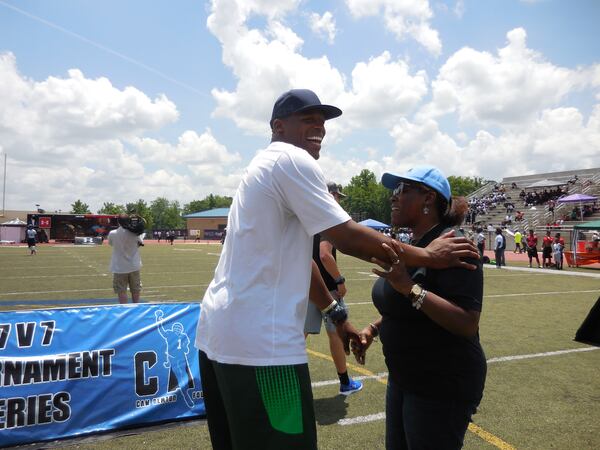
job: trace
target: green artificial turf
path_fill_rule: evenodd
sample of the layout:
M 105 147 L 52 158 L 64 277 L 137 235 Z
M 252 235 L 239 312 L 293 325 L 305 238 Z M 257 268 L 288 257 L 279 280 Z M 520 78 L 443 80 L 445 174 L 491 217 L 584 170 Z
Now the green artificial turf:
M 485 432 L 486 439 L 468 431 L 465 443 L 465 449 L 517 448 L 522 449 L 600 449 L 600 350 L 558 354 L 552 352 L 592 347 L 572 341 L 577 329 L 600 294 L 600 278 L 561 276 L 552 270 L 542 270 L 531 273 L 486 267 L 484 305 L 480 326 L 480 337 L 489 362 L 485 396 L 473 422 Z M 41 245 L 36 256 L 29 256 L 26 248 L 0 247 L 0 310 L 50 308 L 63 299 L 113 299 L 111 275 L 108 271 L 110 247 L 51 247 Z M 329 358 L 327 335 L 323 334 L 307 339 L 312 382 L 319 384 L 313 388 L 320 449 L 380 449 L 384 447 L 385 424 L 383 418 L 386 379 L 374 377 L 386 370 L 379 343 L 375 343 L 368 353 L 365 367 L 359 367 L 349 358 L 351 376 L 365 376 L 363 391 L 349 397 L 339 396 L 335 369 Z M 152 302 L 199 301 L 212 276 L 221 245 L 189 244 L 147 244 L 142 250 L 143 300 Z M 123 435 L 110 434 L 81 441 L 63 441 L 58 445 L 89 449 L 183 449 L 210 448 L 208 431 L 204 421 L 129 431 Z M 372 265 L 340 254 L 339 264 L 347 280 L 348 294 L 346 298 L 352 322 L 361 328 L 378 317 L 370 301 L 370 293 L 374 278 L 369 274 Z M 522 359 L 497 360 L 521 355 L 531 355 Z M 600 271 L 578 269 L 582 273 L 595 273 L 600 275 Z M 46 303 L 35 304 L 35 300 L 52 300 Z M 344 420 L 357 421 L 346 426 Z

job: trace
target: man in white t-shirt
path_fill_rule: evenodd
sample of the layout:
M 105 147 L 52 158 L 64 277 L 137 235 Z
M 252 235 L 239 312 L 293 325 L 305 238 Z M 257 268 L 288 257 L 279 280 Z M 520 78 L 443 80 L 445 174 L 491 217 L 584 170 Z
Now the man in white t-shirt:
M 324 122 L 343 113 L 336 107 L 322 104 L 314 92 L 297 88 L 282 94 L 275 103 L 271 119 L 272 141 L 266 149 L 258 153 L 247 168 L 233 200 L 228 217 L 228 232 L 214 276 L 203 298 L 195 344 L 200 351 L 200 369 L 209 430 L 213 449 L 246 448 L 278 449 L 285 448 L 317 449 L 316 430 L 311 387 L 303 330 L 309 295 L 312 302 L 335 323 L 347 346 L 347 335 L 359 345 L 363 345 L 355 329 L 347 320 L 345 310 L 332 298 L 311 256 L 313 235 L 320 233 L 341 251 L 369 261 L 373 256 L 391 266 L 401 252 L 409 265 L 421 264 L 428 266 L 467 265 L 458 258 L 476 256 L 473 246 L 464 239 L 446 237 L 427 249 L 418 249 L 398 243 L 381 234 L 355 223 L 328 192 L 324 176 L 317 163 L 325 130 Z M 390 247 L 396 253 L 394 259 L 389 255 Z
M 27 226 L 26 235 L 28 247 L 31 255 L 35 255 L 37 253 L 36 246 L 36 239 L 37 233 L 33 226 L 31 224 Z
M 142 265 L 139 247 L 143 245 L 143 235 L 129 229 L 131 221 L 128 215 L 123 214 L 118 217 L 119 227 L 108 234 L 108 244 L 113 247 L 112 255 L 109 269 L 113 274 L 113 287 L 121 304 L 128 303 L 127 287 L 130 289 L 133 303 L 139 303 L 142 285 L 140 275 L 140 270 Z
M 504 236 L 501 228 L 496 229 L 495 245 L 494 247 L 496 263 L 496 268 L 501 268 L 501 266 L 506 266 L 505 259 L 506 238 Z

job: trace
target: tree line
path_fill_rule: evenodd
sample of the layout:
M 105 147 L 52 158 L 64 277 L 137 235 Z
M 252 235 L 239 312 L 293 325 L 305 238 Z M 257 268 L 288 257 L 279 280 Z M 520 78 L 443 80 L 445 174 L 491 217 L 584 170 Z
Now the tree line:
M 211 194 L 201 200 L 194 200 L 182 206 L 177 200 L 172 201 L 164 197 L 159 197 L 149 203 L 142 199 L 124 204 L 117 204 L 110 202 L 104 202 L 103 206 L 97 211 L 97 214 L 136 214 L 142 217 L 146 220 L 148 230 L 159 229 L 181 229 L 186 227 L 185 219 L 181 216 L 217 208 L 223 208 L 230 207 L 233 197 L 215 195 Z M 78 199 L 71 206 L 71 214 L 92 214 L 89 205 Z
M 138 214 L 146 220 L 148 229 L 176 229 L 185 228 L 185 219 L 181 216 L 217 208 L 229 208 L 232 202 L 232 197 L 211 194 L 201 200 L 195 200 L 181 206 L 179 202 L 162 197 L 157 198 L 149 203 L 142 199 L 122 205 L 106 201 L 96 213 L 100 214 Z M 342 199 L 341 204 L 348 213 L 357 221 L 372 219 L 388 224 L 391 214 L 390 191 L 379 183 L 374 173 L 365 168 L 357 175 L 353 177 L 348 185 L 342 186 L 342 190 L 346 197 Z M 449 176 L 448 179 L 454 196 L 465 196 L 476 190 L 484 184 L 483 178 L 477 177 Z M 91 214 L 89 205 L 78 199 L 71 206 L 71 213 L 76 214 Z

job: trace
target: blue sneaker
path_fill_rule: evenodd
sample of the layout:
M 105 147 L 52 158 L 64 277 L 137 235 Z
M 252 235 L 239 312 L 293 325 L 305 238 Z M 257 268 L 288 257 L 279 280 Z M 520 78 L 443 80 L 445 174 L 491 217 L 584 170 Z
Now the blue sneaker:
M 348 396 L 359 391 L 363 389 L 363 384 L 361 381 L 350 379 L 350 382 L 347 384 L 340 384 L 340 394 L 343 395 Z

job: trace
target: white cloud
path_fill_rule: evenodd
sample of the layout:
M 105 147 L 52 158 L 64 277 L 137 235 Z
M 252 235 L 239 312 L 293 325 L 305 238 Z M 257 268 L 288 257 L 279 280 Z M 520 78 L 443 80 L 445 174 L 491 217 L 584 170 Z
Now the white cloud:
M 367 169 L 373 172 L 379 181 L 381 176 L 385 170 L 384 163 L 387 159 L 378 160 L 372 159 L 363 160 L 358 158 L 345 158 L 341 160 L 327 154 L 322 154 L 319 160 L 319 163 L 327 180 L 335 182 L 339 184 L 346 185 L 350 182 L 351 178 L 359 174 L 362 170 Z M 368 156 L 368 149 L 366 152 Z
M 410 75 L 408 64 L 401 60 L 392 62 L 390 52 L 385 52 L 365 63 L 357 63 L 352 72 L 352 90 L 340 97 L 340 102 L 344 107 L 346 118 L 350 126 L 358 128 L 372 126 L 381 126 L 388 127 L 404 116 L 411 113 L 420 103 L 428 91 L 427 82 L 427 76 L 424 71 L 420 71 L 414 76 Z
M 431 27 L 429 22 L 433 15 L 428 0 L 346 0 L 346 3 L 352 15 L 357 18 L 372 16 L 382 15 L 386 28 L 396 35 L 397 39 L 403 39 L 409 35 L 427 49 L 432 54 L 437 56 L 441 54 L 442 44 L 438 32 Z
M 212 93 L 217 103 L 214 116 L 230 118 L 240 128 L 250 133 L 267 136 L 269 132 L 268 123 L 273 103 L 279 94 L 291 88 L 303 87 L 315 90 L 323 102 L 339 106 L 344 112 L 343 116 L 328 124 L 328 140 L 335 142 L 344 133 L 354 129 L 373 125 L 386 126 L 399 117 L 414 110 L 427 92 L 427 77 L 423 71 L 411 76 L 408 64 L 400 60 L 393 61 L 388 51 L 365 62 L 358 62 L 352 72 L 350 91 L 346 87 L 346 80 L 342 73 L 331 65 L 327 57 L 307 58 L 301 54 L 302 40 L 279 20 L 269 20 L 266 30 L 248 29 L 245 24 L 246 17 L 240 14 L 231 19 L 231 14 L 244 8 L 232 6 L 232 0 L 214 0 L 212 12 L 208 20 L 208 27 L 222 43 L 224 61 L 232 70 L 238 81 L 235 91 L 214 88 Z
M 44 146 L 52 153 L 61 153 L 66 145 L 80 145 L 91 141 L 123 137 L 148 130 L 158 128 L 177 119 L 178 115 L 175 105 L 164 96 L 160 96 L 153 101 L 137 89 L 130 87 L 120 90 L 112 86 L 109 80 L 102 78 L 94 80 L 86 79 L 79 70 L 70 70 L 67 78 L 50 77 L 45 81 L 37 82 L 21 77 L 17 69 L 15 56 L 10 53 L 0 54 L 0 96 L 3 100 L 0 104 L 0 117 L 2 125 L 0 135 L 7 148 L 18 149 L 17 154 L 23 157 L 31 156 L 32 144 Z
M 269 19 L 267 30 L 248 29 L 245 24 L 248 8 L 246 2 L 239 0 L 213 0 L 211 14 L 207 21 L 210 31 L 221 41 L 223 49 L 223 62 L 230 67 L 238 81 L 235 92 L 219 89 L 211 90 L 217 106 L 213 114 L 217 117 L 226 117 L 232 119 L 239 128 L 254 134 L 265 135 L 269 133 L 269 120 L 273 103 L 279 94 L 294 87 L 306 87 L 320 94 L 323 102 L 333 102 L 343 91 L 344 82 L 341 73 L 331 66 L 328 59 L 324 57 L 309 59 L 298 53 L 303 43 L 302 39 L 277 19 Z M 279 10 L 282 14 L 287 8 Z
M 441 68 L 438 75 L 432 84 L 433 92 L 433 101 L 422 110 L 423 117 L 433 117 L 457 111 L 460 121 L 468 123 L 476 123 L 488 126 L 515 127 L 526 125 L 530 120 L 535 120 L 543 109 L 559 105 L 569 93 L 582 88 L 590 79 L 580 70 L 572 70 L 554 65 L 544 59 L 542 55 L 526 47 L 526 33 L 524 29 L 518 28 L 507 32 L 508 43 L 496 55 L 466 47 L 461 49 L 451 56 Z
M 390 132 L 396 143 L 395 159 L 403 162 L 404 169 L 420 161 L 442 168 L 447 175 L 482 176 L 487 178 L 500 179 L 504 176 L 566 170 L 573 167 L 600 167 L 600 105 L 596 105 L 587 121 L 576 108 L 563 108 L 547 109 L 542 112 L 539 118 L 531 122 L 527 128 L 507 130 L 496 135 L 484 129 L 479 130 L 472 139 L 461 145 L 441 130 L 435 120 L 429 119 L 419 123 L 413 123 L 403 120 Z M 459 138 L 466 138 L 463 133 Z
M 158 162 L 162 162 L 172 164 L 176 163 L 188 166 L 210 165 L 215 168 L 226 166 L 240 162 L 241 158 L 240 154 L 232 154 L 227 151 L 226 147 L 218 142 L 213 135 L 210 129 L 199 135 L 194 131 L 186 131 L 179 137 L 177 145 L 172 145 L 167 142 L 161 142 L 154 139 L 147 138 L 137 139 L 131 142 L 137 147 L 139 154 L 144 156 L 147 161 Z
M 225 193 L 232 193 L 240 177 L 240 155 L 231 153 L 216 140 L 209 129 L 200 135 L 193 131 L 184 131 L 175 145 L 143 137 L 145 132 L 158 130 L 179 117 L 174 104 L 163 95 L 153 100 L 134 87 L 115 88 L 107 78 L 88 79 L 77 69 L 70 70 L 66 78 L 52 77 L 39 82 L 25 78 L 18 73 L 15 55 L 0 54 L 0 141 L 8 155 L 7 182 L 7 206 L 12 209 L 30 209 L 37 203 L 47 210 L 66 210 L 78 197 L 96 210 L 106 201 L 123 203 L 143 198 L 148 201 L 160 196 L 185 202 L 208 195 L 219 185 Z
M 309 21 L 311 29 L 314 33 L 318 35 L 326 38 L 328 43 L 331 44 L 334 42 L 337 30 L 335 21 L 331 12 L 327 11 L 321 15 L 317 13 L 311 13 L 309 17 Z

